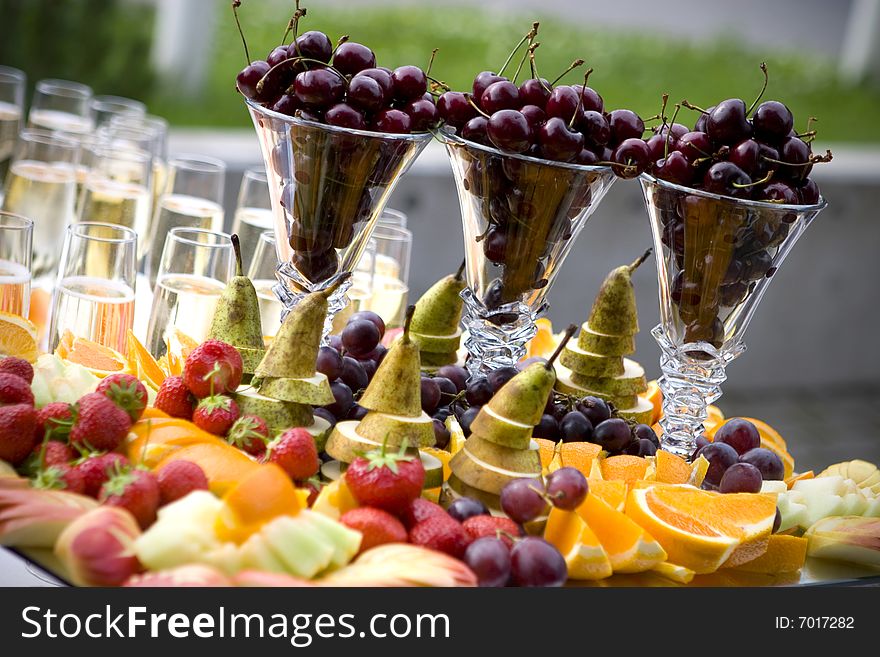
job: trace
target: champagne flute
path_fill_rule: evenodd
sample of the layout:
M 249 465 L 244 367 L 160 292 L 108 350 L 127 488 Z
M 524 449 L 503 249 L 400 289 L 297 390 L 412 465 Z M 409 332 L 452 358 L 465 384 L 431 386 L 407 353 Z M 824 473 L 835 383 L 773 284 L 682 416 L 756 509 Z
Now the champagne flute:
M 116 116 L 125 116 L 132 115 L 140 118 L 146 114 L 146 107 L 144 103 L 133 99 L 111 95 L 101 95 L 92 97 L 89 103 L 89 107 L 93 123 L 97 129 L 108 123 Z
M 24 317 L 28 317 L 30 298 L 30 293 L 33 221 L 24 216 L 0 211 L 0 311 L 11 313 Z
M 0 186 L 6 177 L 13 154 L 21 123 L 24 101 L 24 96 L 26 77 L 22 71 L 10 67 L 0 66 Z M 0 192 L 0 199 L 2 199 L 2 192 Z
M 2 209 L 28 217 L 34 222 L 34 249 L 33 272 L 36 277 L 51 272 L 57 263 L 59 254 L 58 241 L 65 228 L 74 219 L 77 166 L 80 150 L 76 141 L 67 137 L 42 130 L 25 129 L 20 133 L 15 155 L 6 180 L 5 193 Z
M 371 287 L 372 291 L 362 309 L 369 309 L 384 318 L 388 328 L 402 327 L 407 304 L 408 290 L 408 277 L 412 244 L 412 233 L 405 228 L 384 222 L 380 219 L 371 238 L 375 245 L 373 256 Z
M 256 289 L 259 303 L 263 335 L 273 337 L 277 332 L 280 326 L 283 307 L 281 303 L 272 291 L 273 286 L 277 284 L 275 274 L 279 264 L 277 256 L 274 230 L 266 230 L 259 235 L 248 270 L 248 276 Z
M 92 89 L 84 84 L 72 81 L 53 79 L 45 79 L 37 82 L 28 118 L 28 127 L 70 134 L 86 134 L 92 132 L 94 128 L 89 103 L 92 98 Z
M 113 116 L 109 124 L 109 128 L 112 132 L 126 131 L 129 135 L 132 131 L 150 135 L 151 144 L 150 148 L 140 147 L 153 153 L 153 208 L 157 207 L 159 198 L 164 191 L 168 176 L 167 163 L 167 136 L 169 127 L 168 123 L 164 118 L 154 115 L 136 116 L 130 114 Z
M 378 222 L 378 225 L 396 226 L 402 228 L 407 228 L 408 217 L 404 212 L 390 208 L 385 208 Z
M 248 168 L 244 173 L 240 187 L 237 205 L 233 223 L 233 232 L 239 236 L 244 267 L 248 268 L 263 231 L 273 228 L 273 216 L 268 187 L 268 180 L 263 166 L 256 168 Z
M 200 343 L 206 338 L 216 306 L 228 280 L 233 275 L 234 255 L 231 238 L 228 234 L 197 228 L 177 227 L 170 230 L 161 253 L 157 270 L 157 277 L 146 339 L 146 347 L 157 359 L 166 352 L 166 340 L 170 340 L 175 328 Z
M 136 254 L 137 234 L 131 229 L 123 226 L 94 222 L 81 222 L 68 225 L 52 300 L 49 337 L 49 351 L 54 351 L 63 335 L 68 331 L 75 337 L 85 338 L 121 352 L 126 350 L 128 330 L 132 328 L 135 302 Z
M 147 270 L 151 285 L 155 286 L 163 252 L 161 246 L 172 229 L 180 227 L 195 228 L 217 232 L 222 229 L 224 216 L 222 202 L 226 165 L 222 160 L 198 155 L 182 155 L 169 161 L 168 178 L 165 189 L 154 209 L 148 247 Z

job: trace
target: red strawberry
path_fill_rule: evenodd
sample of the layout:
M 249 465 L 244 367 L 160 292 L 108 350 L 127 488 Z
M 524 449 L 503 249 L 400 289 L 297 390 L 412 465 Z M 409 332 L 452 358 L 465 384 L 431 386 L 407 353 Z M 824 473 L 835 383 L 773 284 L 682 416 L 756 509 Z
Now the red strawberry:
M 100 393 L 94 392 L 82 396 L 72 409 L 73 423 L 70 429 L 69 442 L 76 448 L 83 448 L 89 451 L 113 451 L 123 442 L 132 424 L 130 416 L 107 397 Z
M 209 339 L 202 343 L 191 352 L 185 362 L 183 378 L 190 391 L 198 398 L 234 392 L 241 382 L 243 366 L 240 354 L 233 346 L 219 340 Z
M 70 409 L 70 404 L 63 402 L 51 402 L 37 411 L 36 416 L 35 440 L 41 444 L 47 430 L 52 430 L 51 438 L 57 439 L 66 438 L 69 433 L 70 427 L 70 421 L 72 417 Z M 61 419 L 61 423 L 55 421 Z
M 388 543 L 407 541 L 407 532 L 402 523 L 395 517 L 387 512 L 380 509 L 369 507 L 360 507 L 348 511 L 341 516 L 339 521 L 343 524 L 362 533 L 362 537 L 359 552 L 363 552 L 373 547 Z
M 189 389 L 181 376 L 167 376 L 161 384 L 154 402 L 155 407 L 173 417 L 192 420 L 195 401 Z
M 461 524 L 448 516 L 434 515 L 415 525 L 409 532 L 409 541 L 414 544 L 422 546 L 442 552 L 459 559 L 463 556 L 465 550 L 472 540 Z
M 78 454 L 67 444 L 54 440 L 48 440 L 45 445 L 45 452 L 43 452 L 43 442 L 36 444 L 31 454 L 38 458 L 42 457 L 41 467 L 47 467 L 55 465 L 68 464 L 77 458 Z
M 84 494 L 97 499 L 103 485 L 114 472 L 122 471 L 130 467 L 130 463 L 126 457 L 115 452 L 91 454 L 79 461 L 75 467 L 84 477 Z
M 159 470 L 157 476 L 160 495 L 160 502 L 163 506 L 183 497 L 195 490 L 208 490 L 208 481 L 203 469 L 193 461 L 177 460 L 169 463 Z
M 105 377 L 96 388 L 96 392 L 104 394 L 121 408 L 128 413 L 133 423 L 138 421 L 147 405 L 148 399 L 146 387 L 139 379 L 129 374 L 116 373 Z
M 10 356 L 0 359 L 0 372 L 12 374 L 18 376 L 26 381 L 29 385 L 33 383 L 34 371 L 32 365 L 23 359 Z
M 193 414 L 193 422 L 200 428 L 210 433 L 224 437 L 238 418 L 240 413 L 238 406 L 232 398 L 222 395 L 213 395 L 200 400 Z
M 471 540 L 487 536 L 500 538 L 507 544 L 509 548 L 513 548 L 513 541 L 510 536 L 518 537 L 522 535 L 520 527 L 510 519 L 505 517 L 499 517 L 488 515 L 478 515 L 467 519 L 461 524 L 469 536 Z
M 381 449 L 372 451 L 356 458 L 345 472 L 345 481 L 349 489 L 361 505 L 377 507 L 398 515 L 402 514 L 412 501 L 421 495 L 425 477 L 424 468 L 419 458 L 406 455 L 404 444 L 398 453 L 387 453 L 384 444 Z
M 0 406 L 10 404 L 26 404 L 34 407 L 34 396 L 28 382 L 20 376 L 6 372 L 0 372 Z
M 44 489 L 57 489 L 80 494 L 83 494 L 85 490 L 85 481 L 81 472 L 71 465 L 65 463 L 50 466 L 40 470 L 32 482 L 33 487 Z
M 320 465 L 314 438 L 303 428 L 294 428 L 286 431 L 269 444 L 266 456 L 267 461 L 279 465 L 293 480 L 304 480 L 317 474 Z
M 28 457 L 37 441 L 34 436 L 36 424 L 36 412 L 31 404 L 16 404 L 14 405 L 0 406 L 0 459 L 14 465 L 18 465 Z
M 447 512 L 437 504 L 421 497 L 416 497 L 406 508 L 400 515 L 400 518 L 408 530 L 420 522 L 432 516 L 439 515 L 448 516 Z
M 244 415 L 237 419 L 227 434 L 227 439 L 230 444 L 253 456 L 259 457 L 266 453 L 266 447 L 269 436 L 269 429 L 265 420 L 256 415 Z
M 101 487 L 98 499 L 103 504 L 125 508 L 134 516 L 142 529 L 146 529 L 156 520 L 160 497 L 159 485 L 155 475 L 149 471 L 136 468 L 114 473 Z

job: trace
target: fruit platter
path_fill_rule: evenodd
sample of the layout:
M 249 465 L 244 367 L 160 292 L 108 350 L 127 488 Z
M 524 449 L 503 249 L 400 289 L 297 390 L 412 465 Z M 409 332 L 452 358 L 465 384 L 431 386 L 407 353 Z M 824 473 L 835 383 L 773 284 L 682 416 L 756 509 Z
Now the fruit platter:
M 703 110 L 684 100 L 646 120 L 627 108 L 608 110 L 586 71 L 581 84 L 563 84 L 561 78 L 585 64 L 580 58 L 552 82 L 537 73 L 538 23 L 533 24 L 499 71 L 480 71 L 468 91 L 455 91 L 418 66 L 379 67 L 373 50 L 344 36 L 335 45 L 324 32 L 299 30 L 306 11 L 298 6 L 281 44 L 235 77 L 266 159 L 279 264 L 274 289 L 283 318 L 275 334 L 267 337 L 257 290 L 243 268 L 239 236 L 229 237 L 235 262 L 202 340 L 191 338 L 184 325 L 167 332 L 159 356 L 128 329 L 122 350 L 67 329 L 52 349 L 39 348 L 39 328 L 17 313 L 0 313 L 0 542 L 63 583 L 78 586 L 488 586 L 773 586 L 880 580 L 880 468 L 864 460 L 842 460 L 819 471 L 798 469 L 796 441 L 756 417 L 726 417 L 717 402 L 725 364 L 741 353 L 744 328 L 780 262 L 825 203 L 809 170 L 832 157 L 811 152 L 815 131 L 796 132 L 791 111 L 780 101 L 727 99 Z M 431 138 L 448 150 L 461 204 L 466 257 L 409 306 L 400 326 L 370 309 L 345 313 L 357 263 L 395 184 Z M 655 246 L 613 269 L 585 300 L 582 323 L 557 332 L 544 315 L 563 261 L 612 182 L 643 185 Z M 632 274 L 652 258 L 657 264 L 662 322 L 654 331 L 663 354 L 657 381 L 635 357 L 639 320 Z M 677 121 L 693 112 L 693 127 Z

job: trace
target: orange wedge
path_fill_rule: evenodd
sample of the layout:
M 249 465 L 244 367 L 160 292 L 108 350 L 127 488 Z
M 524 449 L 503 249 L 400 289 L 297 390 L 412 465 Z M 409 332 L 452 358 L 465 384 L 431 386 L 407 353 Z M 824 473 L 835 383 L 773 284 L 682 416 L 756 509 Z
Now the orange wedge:
M 603 579 L 612 575 L 612 567 L 609 558 L 595 534 L 577 513 L 553 508 L 548 517 L 544 532 L 544 539 L 554 545 L 564 557 L 568 570 L 568 578 L 576 580 L 592 580 Z
M 535 357 L 547 357 L 552 353 L 556 345 L 556 339 L 553 333 L 552 322 L 546 318 L 539 318 L 536 322 L 537 332 L 533 338 L 527 343 L 526 348 L 527 349 L 526 358 Z
M 129 328 L 127 335 L 127 345 L 128 349 L 127 360 L 129 368 L 133 374 L 156 390 L 160 387 L 166 376 L 159 364 L 146 348 L 138 339 Z
M 649 401 L 653 407 L 653 411 L 651 419 L 648 424 L 652 425 L 658 422 L 663 415 L 662 408 L 662 393 L 656 380 L 648 381 L 647 391 L 640 396 Z
M 696 574 L 693 570 L 670 562 L 662 562 L 652 569 L 653 572 L 673 581 L 684 584 L 690 583 Z
M 594 460 L 602 450 L 600 446 L 593 443 L 585 442 L 570 442 L 561 444 L 559 449 L 560 461 L 562 467 L 573 467 L 582 472 L 585 476 L 589 476 L 592 465 Z
M 626 515 L 614 509 L 597 495 L 588 494 L 584 502 L 575 511 L 587 524 L 596 536 L 608 556 L 613 572 L 630 573 L 643 572 L 666 560 L 667 555 L 662 546 L 640 526 Z
M 155 407 L 149 406 L 145 408 L 142 414 L 141 419 L 156 419 L 160 418 L 165 419 L 170 417 L 168 414 Z
M 37 344 L 37 327 L 30 321 L 22 316 L 0 311 L 0 356 L 13 356 L 24 359 L 31 363 L 35 363 L 39 354 Z
M 692 472 L 692 466 L 685 461 L 684 459 L 664 450 L 659 450 L 655 456 L 655 480 L 662 483 L 681 484 L 688 483 Z
M 546 469 L 554 458 L 556 447 L 556 443 L 552 440 L 541 438 L 533 438 L 538 445 L 539 449 L 539 455 L 542 469 Z
M 194 462 L 202 468 L 209 482 L 209 490 L 218 496 L 222 496 L 239 481 L 262 466 L 239 450 L 216 438 L 217 443 L 207 442 L 201 442 L 182 447 L 173 451 L 162 459 L 156 466 L 156 470 L 160 470 L 166 464 L 176 460 L 185 460 Z
M 73 336 L 69 331 L 65 331 L 54 354 L 70 362 L 79 364 L 85 367 L 93 374 L 102 378 L 114 373 L 132 373 L 124 356 L 115 350 L 87 339 Z
M 755 559 L 739 566 L 735 569 L 748 572 L 770 574 L 796 572 L 803 567 L 807 555 L 808 539 L 800 537 L 778 534 L 770 535 L 766 552 Z
M 588 478 L 589 494 L 593 494 L 598 496 L 610 506 L 619 511 L 623 511 L 627 493 L 627 482 L 620 480 L 605 480 L 593 478 Z
M 225 441 L 201 429 L 191 422 L 183 419 L 167 417 L 143 417 L 131 427 L 125 452 L 132 463 L 138 463 L 150 468 L 154 467 L 174 451 L 183 447 L 201 443 L 227 445 Z
M 301 509 L 306 508 L 305 496 L 295 488 L 291 480 L 283 470 L 274 463 L 259 465 L 231 487 L 223 497 L 224 505 L 215 521 L 215 531 L 220 541 L 233 541 L 240 544 L 267 523 L 282 515 L 296 515 Z
M 785 483 L 790 490 L 794 484 L 798 481 L 803 480 L 812 479 L 816 476 L 813 470 L 808 471 L 803 473 L 798 474 L 794 474 L 790 477 L 785 479 Z
M 337 520 L 344 513 L 359 506 L 358 502 L 348 488 L 343 477 L 335 481 L 331 482 L 322 488 L 312 506 L 311 510 Z
M 641 457 L 629 455 L 618 455 L 599 460 L 603 480 L 616 480 L 631 481 L 643 479 L 648 467 L 648 463 L 647 459 Z

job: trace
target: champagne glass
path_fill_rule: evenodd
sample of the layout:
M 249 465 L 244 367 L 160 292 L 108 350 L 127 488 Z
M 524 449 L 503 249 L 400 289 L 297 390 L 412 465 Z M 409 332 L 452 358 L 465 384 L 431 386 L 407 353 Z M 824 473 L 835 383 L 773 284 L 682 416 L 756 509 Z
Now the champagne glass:
M 200 343 L 205 339 L 210 328 L 215 308 L 229 278 L 233 275 L 234 255 L 231 237 L 227 234 L 199 228 L 177 227 L 170 230 L 164 244 L 156 273 L 157 277 L 146 339 L 146 347 L 157 359 L 166 352 L 166 340 L 170 339 L 175 328 Z
M 233 232 L 239 236 L 244 267 L 248 268 L 259 241 L 261 233 L 272 228 L 273 220 L 267 177 L 263 167 L 246 169 L 242 179 L 233 224 Z
M 266 229 L 259 236 L 248 271 L 248 276 L 252 281 L 257 292 L 260 311 L 263 335 L 274 337 L 281 323 L 281 318 L 283 307 L 281 303 L 272 291 L 273 286 L 277 283 L 276 274 L 279 264 L 277 256 L 274 231 Z
M 385 208 L 383 211 L 378 223 L 379 225 L 396 226 L 402 228 L 407 228 L 408 217 L 404 212 L 390 208 Z
M 57 263 L 59 254 L 59 237 L 74 217 L 76 185 L 76 168 L 80 153 L 79 145 L 76 141 L 67 137 L 42 130 L 25 129 L 20 133 L 15 155 L 6 180 L 3 210 L 26 216 L 34 222 L 34 248 L 33 271 L 35 277 L 51 272 Z
M 167 146 L 168 122 L 162 117 L 151 115 L 136 116 L 129 114 L 113 116 L 108 126 L 111 132 L 124 131 L 126 135 L 134 132 L 149 135 L 150 146 L 138 146 L 144 150 L 148 150 L 154 155 L 153 166 L 153 209 L 157 206 L 159 198 L 164 191 L 168 176 L 167 163 Z
M 10 67 L 0 66 L 0 187 L 6 177 L 13 154 L 17 138 L 20 130 L 24 105 L 24 97 L 26 77 L 22 71 Z M 2 191 L 0 191 L 0 200 L 2 200 Z
M 37 82 L 28 118 L 28 127 L 70 134 L 85 134 L 93 131 L 94 127 L 89 104 L 93 94 L 91 88 L 84 84 L 72 81 L 53 79 L 45 79 Z
M 371 237 L 375 249 L 365 256 L 373 260 L 369 269 L 371 273 L 371 293 L 366 302 L 360 309 L 368 309 L 379 314 L 390 328 L 402 327 L 407 304 L 408 290 L 408 277 L 412 244 L 412 233 L 405 228 L 384 223 L 381 218 Z
M 6 212 L 0 212 L 0 311 L 16 314 L 24 317 L 28 317 L 30 298 L 31 268 L 33 221 L 26 217 Z
M 155 286 L 163 251 L 162 246 L 168 234 L 175 228 L 196 228 L 217 232 L 223 228 L 224 213 L 222 203 L 226 165 L 221 160 L 205 156 L 193 155 L 182 155 L 170 160 L 166 187 L 153 211 L 153 217 L 148 244 L 147 271 L 151 285 Z
M 143 117 L 146 113 L 146 107 L 144 103 L 133 99 L 111 95 L 101 95 L 92 97 L 89 103 L 89 107 L 93 123 L 97 129 L 109 123 L 115 116 L 125 116 L 132 115 L 136 117 Z
M 721 384 L 726 380 L 725 367 L 745 350 L 744 333 L 773 276 L 798 239 L 826 204 L 824 199 L 809 207 L 738 199 L 681 186 L 642 174 L 641 183 L 654 237 L 659 287 L 661 323 L 651 331 L 663 351 L 660 362 L 662 374 L 658 382 L 663 395 L 662 444 L 665 449 L 685 458 L 691 457 L 707 416 L 706 407 L 721 396 Z
M 94 222 L 79 222 L 67 227 L 57 279 L 54 287 L 50 317 L 49 351 L 54 351 L 65 332 L 69 331 L 75 337 L 85 338 L 124 353 L 127 345 L 127 333 L 133 326 L 135 300 L 136 254 L 137 235 L 134 230 L 123 226 Z

